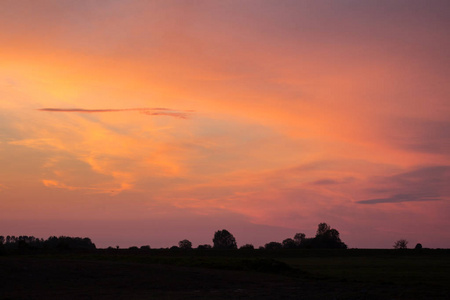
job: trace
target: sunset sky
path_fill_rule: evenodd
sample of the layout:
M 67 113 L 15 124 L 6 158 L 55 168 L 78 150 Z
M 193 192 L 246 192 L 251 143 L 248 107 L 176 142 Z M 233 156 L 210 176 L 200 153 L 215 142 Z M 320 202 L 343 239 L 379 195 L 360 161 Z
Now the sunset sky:
M 175 246 L 181 239 L 189 239 L 194 245 L 211 243 L 215 230 L 228 229 L 235 237 L 239 246 L 250 242 L 256 246 L 289 238 L 299 231 L 313 237 L 319 222 L 326 222 L 339 231 L 342 239 L 350 248 L 390 248 L 400 238 L 429 247 L 450 248 L 450 5 L 448 0 L 346 1 L 240 1 L 234 0 L 162 1 L 120 0 L 14 1 L 0 0 L 0 235 L 31 235 L 44 238 L 54 235 L 90 237 L 98 247 L 149 245 L 154 248 Z

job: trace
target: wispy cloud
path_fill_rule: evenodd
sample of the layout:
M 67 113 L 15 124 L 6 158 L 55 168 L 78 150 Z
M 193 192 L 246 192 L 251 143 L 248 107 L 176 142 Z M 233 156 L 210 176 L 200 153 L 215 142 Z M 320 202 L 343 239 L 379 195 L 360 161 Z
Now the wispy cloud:
M 132 188 L 132 185 L 128 184 L 122 184 L 119 186 L 107 188 L 103 187 L 83 187 L 71 186 L 61 182 L 54 180 L 43 179 L 42 181 L 43 185 L 47 187 L 52 188 L 66 189 L 72 191 L 78 190 L 89 191 L 93 193 L 103 193 L 113 195 L 115 195 L 125 190 L 128 190 Z
M 375 193 L 392 194 L 389 196 L 379 197 L 365 200 L 357 201 L 357 203 L 364 204 L 394 203 L 418 201 L 431 201 L 448 199 L 450 188 L 449 184 L 450 180 L 450 166 L 433 166 L 429 167 L 425 167 L 392 176 L 381 177 L 374 180 L 375 187 L 368 190 L 370 192 Z
M 450 122 L 448 121 L 425 120 L 410 118 L 400 118 L 402 119 L 397 119 L 390 122 L 390 130 L 388 136 L 391 143 L 405 149 L 417 152 L 439 154 L 448 155 L 450 146 Z
M 40 111 L 51 112 L 76 113 L 98 113 L 121 112 L 127 112 L 134 111 L 153 116 L 169 116 L 183 119 L 187 119 L 190 113 L 195 112 L 192 110 L 177 110 L 166 108 L 137 108 L 115 109 L 94 109 L 72 108 L 42 108 L 36 110 Z
M 146 111 L 142 111 L 143 114 L 155 116 L 169 116 L 183 119 L 187 119 L 189 116 L 189 111 L 180 112 L 178 111 L 162 111 L 158 112 Z
M 336 180 L 332 179 L 319 179 L 321 180 L 317 180 L 313 182 L 312 183 L 312 184 L 317 185 L 332 185 L 341 183 Z
M 325 178 L 321 179 L 311 182 L 311 184 L 316 185 L 335 185 L 349 183 L 354 181 L 356 179 L 352 177 L 348 177 L 338 180 L 337 180 L 329 178 Z
M 398 203 L 402 202 L 421 201 L 432 201 L 441 200 L 438 195 L 434 196 L 429 195 L 411 194 L 397 194 L 390 197 L 385 198 L 373 199 L 358 201 L 357 203 L 364 204 L 368 204 L 389 203 Z

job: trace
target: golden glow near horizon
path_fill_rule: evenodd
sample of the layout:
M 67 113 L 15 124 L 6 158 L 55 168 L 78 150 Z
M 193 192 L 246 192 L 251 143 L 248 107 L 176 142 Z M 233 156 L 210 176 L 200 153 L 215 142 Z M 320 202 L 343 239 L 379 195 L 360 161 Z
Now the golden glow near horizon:
M 0 4 L 0 214 L 3 234 L 23 234 L 41 236 L 64 234 L 89 236 L 101 246 L 143 244 L 169 246 L 186 237 L 196 243 L 209 243 L 214 230 L 228 228 L 240 242 L 260 244 L 293 236 L 297 232 L 313 233 L 318 222 L 327 222 L 340 231 L 343 240 L 351 247 L 388 247 L 400 237 L 432 247 L 449 247 L 449 234 L 435 230 L 449 225 L 450 199 L 450 88 L 446 81 L 450 72 L 447 55 L 449 47 L 448 3 L 436 1 L 424 7 L 422 1 L 409 1 L 407 6 L 394 3 L 327 1 L 302 1 L 279 3 L 272 1 L 225 2 L 221 1 L 153 1 L 40 1 L 29 3 L 5 1 Z

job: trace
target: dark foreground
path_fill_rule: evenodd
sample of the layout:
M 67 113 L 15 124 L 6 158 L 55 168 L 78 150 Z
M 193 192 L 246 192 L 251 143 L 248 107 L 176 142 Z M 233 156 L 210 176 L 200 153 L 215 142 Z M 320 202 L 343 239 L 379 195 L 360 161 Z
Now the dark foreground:
M 423 253 L 406 252 L 350 250 L 342 251 L 327 250 L 320 252 L 297 251 L 264 253 L 258 252 L 170 252 L 153 251 L 146 253 L 133 253 L 122 251 L 116 253 L 98 252 L 87 254 L 20 255 L 0 257 L 0 299 L 450 299 L 450 259 L 448 251 L 430 251 Z

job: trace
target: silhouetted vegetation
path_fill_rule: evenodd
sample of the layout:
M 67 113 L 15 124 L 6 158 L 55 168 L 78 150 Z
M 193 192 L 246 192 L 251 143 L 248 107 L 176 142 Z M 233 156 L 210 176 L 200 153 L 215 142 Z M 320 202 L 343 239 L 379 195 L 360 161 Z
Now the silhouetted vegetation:
M 215 249 L 237 249 L 237 246 L 236 241 L 234 237 L 231 233 L 224 229 L 224 230 L 217 231 L 214 235 L 213 242 L 214 246 L 212 247 Z
M 53 236 L 48 238 L 47 240 L 36 238 L 32 236 L 8 236 L 0 236 L 0 254 L 9 253 L 19 253 L 55 251 L 63 252 L 66 251 L 88 251 L 96 249 L 95 245 L 89 238 L 69 237 L 63 236 L 57 237 Z M 264 250 L 273 251 L 283 249 L 346 249 L 347 245 L 341 241 L 338 230 L 332 228 L 326 223 L 319 223 L 315 237 L 311 238 L 307 238 L 304 233 L 296 233 L 293 238 L 286 238 L 281 243 L 275 241 L 267 243 L 262 247 L 257 250 Z M 217 249 L 220 250 L 232 250 L 237 249 L 237 245 L 235 237 L 228 231 L 224 229 L 215 232 L 213 239 L 213 246 L 206 244 L 199 245 L 196 249 L 201 250 Z M 172 251 L 189 250 L 193 248 L 191 241 L 186 239 L 179 241 L 178 246 L 173 246 L 167 249 Z M 127 250 L 132 252 L 139 253 L 151 250 L 150 246 L 146 245 L 140 247 L 136 246 L 129 247 Z M 402 249 L 406 248 L 407 240 L 398 240 L 393 248 Z M 250 244 L 245 244 L 239 249 L 248 250 L 255 250 L 254 246 Z M 120 250 L 118 246 L 115 248 L 109 246 L 108 251 Z
M 288 249 L 292 249 L 297 248 L 297 244 L 295 243 L 294 239 L 290 238 L 286 238 L 288 239 L 283 240 L 282 245 L 283 248 Z
M 340 240 L 339 232 L 335 229 L 331 228 L 328 224 L 324 223 L 320 223 L 317 230 L 316 237 L 310 241 L 310 247 L 312 248 L 341 249 L 346 249 L 347 245 Z
M 305 239 L 306 237 L 307 236 L 303 233 L 296 233 L 294 237 L 294 241 L 295 241 L 297 247 L 301 247 L 300 246 Z
M 243 250 L 254 250 L 254 246 L 251 244 L 246 244 L 242 246 L 238 249 Z
M 200 250 L 205 250 L 212 249 L 212 246 L 208 244 L 203 244 L 201 245 L 200 245 L 196 248 Z
M 59 252 L 70 251 L 84 251 L 95 250 L 96 248 L 95 244 L 88 238 L 72 237 L 63 236 L 57 237 L 53 236 L 48 238 L 47 240 L 36 238 L 32 236 L 5 236 L 0 236 L 0 253 L 16 253 L 59 251 Z
M 273 250 L 282 249 L 282 247 L 283 247 L 281 243 L 277 242 L 270 242 L 266 244 L 265 244 L 264 248 L 267 250 Z
M 245 244 L 237 250 L 236 238 L 225 229 L 214 233 L 214 247 L 204 243 L 193 249 L 191 241 L 185 239 L 178 242 L 178 246 L 154 249 L 147 245 L 139 247 L 133 246 L 127 248 L 111 247 L 97 250 L 89 238 L 51 237 L 46 240 L 28 236 L 0 236 L 0 254 L 9 254 L 0 258 L 1 267 L 6 270 L 0 280 L 10 286 L 7 299 L 35 299 L 32 294 L 24 294 L 23 286 L 34 285 L 34 289 L 43 287 L 40 292 L 51 294 L 57 286 L 61 288 L 56 297 L 39 297 L 45 299 L 58 299 L 68 291 L 81 291 L 80 298 L 90 294 L 100 286 L 102 295 L 105 288 L 110 289 L 107 299 L 119 292 L 142 298 L 167 298 L 164 293 L 180 293 L 173 299 L 214 299 L 216 294 L 211 293 L 221 286 L 226 299 L 239 299 L 246 295 L 253 299 L 266 299 L 260 295 L 267 295 L 267 299 L 335 299 L 336 294 L 343 299 L 447 299 L 450 294 L 448 283 L 449 250 L 424 248 L 419 244 L 414 248 L 419 250 L 407 249 L 408 242 L 403 239 L 396 242 L 393 248 L 406 250 L 382 249 L 347 249 L 347 245 L 342 242 L 338 231 L 325 223 L 320 223 L 314 237 L 309 238 L 303 233 L 297 233 L 291 238 L 267 243 L 257 249 L 251 244 Z M 243 279 L 230 290 L 229 286 L 237 276 Z M 377 296 L 366 298 L 369 287 L 371 295 Z M 146 292 L 133 294 L 136 290 Z M 153 296 L 159 288 L 160 294 Z
M 143 251 L 150 251 L 151 249 L 152 248 L 148 245 L 144 245 L 140 247 L 140 250 Z
M 395 242 L 393 247 L 395 248 L 393 249 L 407 249 L 407 247 L 408 241 L 404 239 L 401 239 Z
M 185 239 L 181 241 L 179 241 L 178 245 L 180 249 L 187 250 L 192 249 L 192 244 L 189 240 Z
M 315 238 L 306 238 L 305 233 L 299 233 L 295 234 L 293 238 L 288 238 L 282 241 L 282 243 L 272 242 L 265 244 L 264 249 L 268 250 L 285 249 L 347 249 L 347 245 L 341 241 L 338 230 L 332 228 L 326 223 L 320 223 L 317 230 Z

